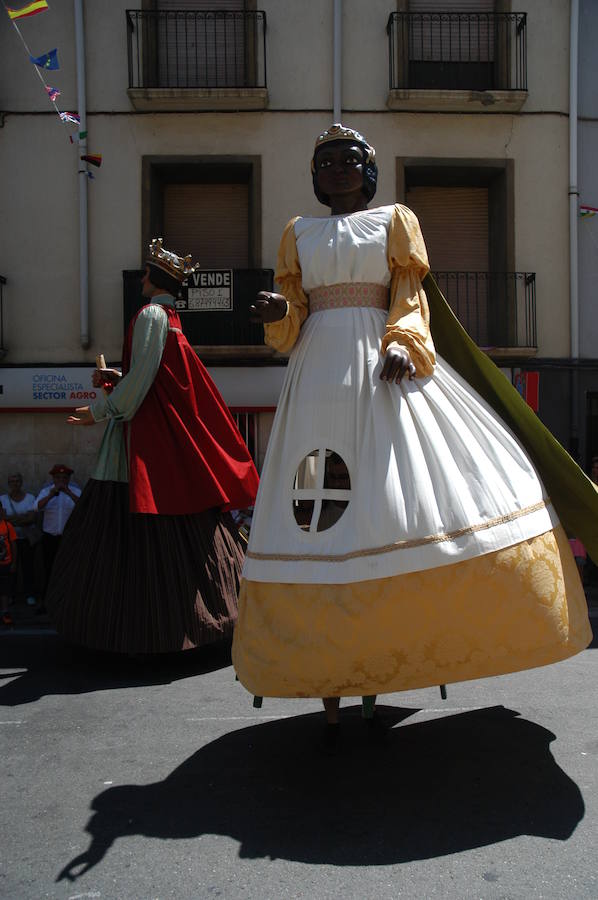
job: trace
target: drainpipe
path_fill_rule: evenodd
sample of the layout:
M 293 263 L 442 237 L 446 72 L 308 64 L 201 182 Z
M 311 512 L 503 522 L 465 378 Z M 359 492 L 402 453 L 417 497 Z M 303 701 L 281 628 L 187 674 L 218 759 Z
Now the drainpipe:
M 571 0 L 570 19 L 570 73 L 569 96 L 569 208 L 570 242 L 570 352 L 573 359 L 579 358 L 579 306 L 578 283 L 578 221 L 577 148 L 578 79 L 579 10 L 579 0 Z
M 90 346 L 89 323 L 88 248 L 88 199 L 87 194 L 88 186 L 87 165 L 80 160 L 80 156 L 87 154 L 87 136 L 81 138 L 77 148 L 77 166 L 79 182 L 79 268 L 80 328 L 80 340 L 82 348 L 86 349 Z M 79 130 L 84 133 L 87 131 L 86 118 L 86 84 L 83 0 L 74 0 L 77 83 L 77 110 L 80 117 Z
M 333 123 L 341 123 L 341 87 L 342 69 L 341 65 L 342 55 L 342 31 L 341 27 L 342 13 L 342 0 L 334 0 L 334 32 L 333 55 Z
M 579 358 L 579 302 L 578 279 L 578 210 L 577 131 L 578 103 L 578 60 L 579 38 L 579 0 L 571 0 L 570 13 L 570 65 L 569 98 L 569 191 L 570 295 L 570 353 L 573 363 L 571 384 L 570 421 L 570 452 L 579 462 L 579 370 L 576 364 Z

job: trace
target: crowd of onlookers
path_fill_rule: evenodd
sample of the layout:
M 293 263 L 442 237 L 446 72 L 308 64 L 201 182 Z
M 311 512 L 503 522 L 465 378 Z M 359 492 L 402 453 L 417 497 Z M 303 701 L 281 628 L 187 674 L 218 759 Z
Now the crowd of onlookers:
M 65 525 L 82 490 L 71 479 L 74 470 L 63 464 L 56 464 L 49 472 L 51 479 L 36 495 L 24 488 L 22 475 L 16 472 L 9 475 L 7 481 L 7 492 L 0 495 L 0 621 L 3 626 L 10 626 L 14 623 L 11 607 L 18 600 L 25 602 L 36 613 L 45 614 L 44 593 Z

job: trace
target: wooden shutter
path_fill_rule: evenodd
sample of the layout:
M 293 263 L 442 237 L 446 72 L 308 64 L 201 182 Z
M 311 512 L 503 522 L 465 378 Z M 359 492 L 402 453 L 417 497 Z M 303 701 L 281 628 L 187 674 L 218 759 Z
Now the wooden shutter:
M 432 273 L 444 272 L 438 279 L 439 285 L 459 319 L 475 340 L 484 347 L 489 345 L 488 312 L 489 285 L 488 191 L 488 187 L 454 187 L 418 186 L 410 189 L 406 196 L 406 203 L 418 216 L 426 244 Z
M 164 190 L 164 241 L 167 248 L 171 247 L 181 255 L 192 254 L 194 262 L 199 262 L 202 268 L 248 268 L 249 261 L 249 184 L 210 184 L 192 183 L 188 184 L 166 184 Z
M 458 187 L 418 186 L 407 190 L 406 203 L 419 217 L 432 268 L 438 270 L 487 271 L 489 266 L 488 243 L 488 187 Z

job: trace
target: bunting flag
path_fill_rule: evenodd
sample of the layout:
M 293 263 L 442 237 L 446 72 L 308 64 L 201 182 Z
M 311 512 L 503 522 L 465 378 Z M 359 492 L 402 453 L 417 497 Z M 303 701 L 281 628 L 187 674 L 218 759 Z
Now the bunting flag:
M 40 68 L 51 70 L 56 70 L 60 68 L 57 53 L 57 49 L 53 49 L 39 57 L 30 56 L 30 61 Z
M 80 125 L 80 117 L 78 114 L 71 112 L 61 112 L 59 113 L 61 120 L 65 123 L 71 123 L 76 125 Z
M 591 207 L 586 205 L 581 205 L 579 213 L 581 217 L 585 218 L 589 218 L 595 216 L 598 212 L 598 208 Z
M 44 86 L 50 100 L 53 102 L 60 96 L 61 92 L 60 90 L 54 87 L 50 86 L 46 84 Z
M 78 143 L 87 137 L 87 131 L 82 131 L 75 135 L 69 135 L 69 139 L 72 144 Z
M 81 160 L 100 168 L 102 161 L 102 154 L 91 154 L 89 155 L 84 155 L 80 156 Z
M 34 1 L 17 10 L 7 7 L 6 9 L 10 19 L 13 20 L 35 15 L 48 9 L 48 3 L 44 0 L 34 0 Z

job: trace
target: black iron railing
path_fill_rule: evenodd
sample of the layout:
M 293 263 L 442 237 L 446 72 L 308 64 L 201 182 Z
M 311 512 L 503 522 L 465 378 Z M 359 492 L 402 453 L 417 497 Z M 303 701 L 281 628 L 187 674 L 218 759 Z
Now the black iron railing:
M 6 278 L 0 275 L 0 359 L 6 354 L 6 349 L 4 345 L 4 327 L 3 323 L 4 317 L 4 311 L 3 304 L 4 302 L 3 289 L 6 282 Z
M 463 326 L 478 345 L 487 348 L 533 348 L 537 347 L 535 273 L 508 273 L 443 271 L 433 273 L 440 289 Z
M 261 11 L 126 10 L 128 46 L 129 88 L 266 88 L 266 13 Z
M 392 12 L 389 17 L 387 28 L 389 40 L 389 75 L 390 89 L 478 90 L 527 91 L 526 13 L 500 13 L 430 12 L 412 13 Z

